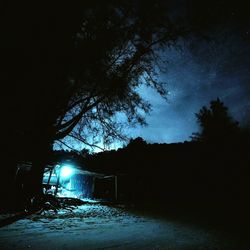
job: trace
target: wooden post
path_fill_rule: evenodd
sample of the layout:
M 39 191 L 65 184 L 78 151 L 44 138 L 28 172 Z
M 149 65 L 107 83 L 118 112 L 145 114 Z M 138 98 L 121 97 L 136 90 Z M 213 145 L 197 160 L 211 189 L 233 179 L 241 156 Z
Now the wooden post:
M 60 180 L 60 170 L 58 175 L 56 187 L 54 195 L 56 196 L 58 191 L 58 188 Z
M 92 180 L 92 188 L 91 192 L 92 190 L 91 195 L 91 200 L 94 196 L 95 190 L 95 183 L 96 177 L 94 176 Z
M 52 173 L 53 170 L 51 168 L 50 173 L 47 183 L 46 188 L 46 192 L 47 194 L 49 184 L 51 179 Z
M 118 198 L 118 182 L 117 184 L 118 179 L 117 181 L 117 176 L 114 176 L 115 184 L 115 199 L 117 202 Z

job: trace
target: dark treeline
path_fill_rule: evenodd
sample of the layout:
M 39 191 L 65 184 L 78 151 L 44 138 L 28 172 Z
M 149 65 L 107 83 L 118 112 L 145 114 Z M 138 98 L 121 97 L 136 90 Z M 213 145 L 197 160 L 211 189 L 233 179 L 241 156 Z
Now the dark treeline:
M 223 144 L 217 145 L 200 142 L 190 142 L 170 144 L 148 144 L 140 138 L 134 140 L 125 148 L 114 151 L 105 152 L 90 156 L 87 162 L 87 166 L 98 171 L 117 173 L 119 181 L 119 193 L 121 199 L 133 201 L 146 201 L 150 202 L 157 200 L 182 202 L 189 201 L 202 202 L 236 200 L 245 200 L 249 199 L 250 189 L 249 179 L 250 175 L 249 164 L 250 157 L 248 151 L 250 140 L 241 143 Z
M 152 201 L 157 200 L 183 202 L 189 201 L 210 203 L 212 201 L 221 202 L 238 200 L 247 202 L 250 195 L 250 187 L 249 180 L 250 174 L 249 163 L 250 157 L 248 151 L 250 144 L 250 135 L 248 129 L 240 128 L 237 122 L 230 116 L 227 108 L 219 98 L 210 102 L 210 107 L 202 107 L 196 115 L 197 120 L 201 128 L 199 133 L 192 134 L 192 141 L 183 143 L 165 144 L 149 144 L 140 137 L 131 140 L 127 147 L 113 151 L 109 151 L 93 155 L 87 158 L 86 166 L 99 171 L 104 171 L 118 174 L 120 181 L 119 189 L 121 198 L 136 201 Z

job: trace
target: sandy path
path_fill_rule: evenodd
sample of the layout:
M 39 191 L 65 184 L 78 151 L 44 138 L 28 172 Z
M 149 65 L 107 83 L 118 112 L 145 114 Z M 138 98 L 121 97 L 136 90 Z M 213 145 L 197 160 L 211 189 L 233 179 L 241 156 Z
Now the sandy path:
M 239 245 L 241 243 L 224 236 L 222 232 L 205 230 L 172 221 L 130 213 L 123 209 L 97 205 L 84 205 L 79 207 L 72 212 L 68 211 L 61 211 L 59 214 L 49 213 L 39 216 L 35 215 L 25 219 L 20 220 L 10 225 L 0 228 L 0 249 L 93 249 L 191 249 L 250 249 Z

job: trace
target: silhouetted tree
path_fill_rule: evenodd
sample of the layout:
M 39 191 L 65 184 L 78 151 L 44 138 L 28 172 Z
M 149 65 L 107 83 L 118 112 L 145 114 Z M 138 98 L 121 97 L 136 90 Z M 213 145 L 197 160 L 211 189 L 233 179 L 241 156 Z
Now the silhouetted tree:
M 155 88 L 162 95 L 166 94 L 163 85 L 157 81 L 155 61 L 158 57 L 157 51 L 165 45 L 173 42 L 183 33 L 169 20 L 166 5 L 163 1 L 141 1 L 81 1 L 70 4 L 52 2 L 48 6 L 45 2 L 35 3 L 18 3 L 14 7 L 9 4 L 4 4 L 1 15 L 2 21 L 5 25 L 1 41 L 2 57 L 5 66 L 1 70 L 1 80 L 7 88 L 2 99 L 3 106 L 8 103 L 2 114 L 4 118 L 4 130 L 6 134 L 5 146 L 11 151 L 14 140 L 17 148 L 21 149 L 16 159 L 29 158 L 32 162 L 31 197 L 41 192 L 42 174 L 54 141 L 59 141 L 67 136 L 79 140 L 87 145 L 95 144 L 96 140 L 99 136 L 103 137 L 103 142 L 108 143 L 115 138 L 121 138 L 120 131 L 121 124 L 116 120 L 116 112 L 125 112 L 129 123 L 144 123 L 142 112 L 148 112 L 151 106 L 142 99 L 136 90 L 142 83 Z
M 210 102 L 210 108 L 202 107 L 200 111 L 196 114 L 197 120 L 201 128 L 201 132 L 193 135 L 193 140 L 208 142 L 226 142 L 234 140 L 237 135 L 239 131 L 238 122 L 234 121 L 230 116 L 228 112 L 228 108 L 222 103 L 219 98 L 218 99 Z
M 13 4 L 8 1 L 1 1 L 1 30 L 2 34 L 0 42 L 2 66 L 0 70 L 2 84 L 5 88 L 1 100 L 3 129 L 6 139 L 1 143 L 7 148 L 3 155 L 8 155 L 12 150 L 14 143 L 19 152 L 13 152 L 17 159 L 31 159 L 33 163 L 31 190 L 30 196 L 41 192 L 41 181 L 44 165 L 48 160 L 48 156 L 54 142 L 63 140 L 67 135 L 88 145 L 96 144 L 96 139 L 101 135 L 104 143 L 108 143 L 115 138 L 121 138 L 120 130 L 121 124 L 115 119 L 118 111 L 126 114 L 129 123 L 144 122 L 141 113 L 149 111 L 150 105 L 142 99 L 136 90 L 142 83 L 153 87 L 162 95 L 166 94 L 164 88 L 157 80 L 155 59 L 159 58 L 156 52 L 167 44 L 173 44 L 177 38 L 187 32 L 173 24 L 174 15 L 168 15 L 168 1 L 153 0 L 147 1 L 138 0 L 102 1 L 76 1 L 72 4 L 54 1 L 49 3 L 42 1 L 27 3 L 20 1 Z M 214 8 L 209 8 L 209 15 Z M 195 13 L 201 14 L 198 9 Z
M 134 148 L 138 148 L 139 150 L 139 148 L 144 146 L 148 144 L 147 143 L 142 137 L 136 137 L 138 138 L 130 139 L 129 145 L 128 143 L 127 147 L 129 148 L 134 147 Z

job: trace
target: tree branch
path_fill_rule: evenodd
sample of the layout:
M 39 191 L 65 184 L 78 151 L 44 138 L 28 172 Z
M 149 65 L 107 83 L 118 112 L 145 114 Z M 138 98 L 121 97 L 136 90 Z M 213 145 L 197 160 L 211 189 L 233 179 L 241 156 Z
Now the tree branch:
M 72 118 L 72 119 L 69 125 L 66 129 L 62 131 L 57 131 L 59 132 L 55 135 L 54 140 L 62 139 L 63 138 L 70 133 L 81 119 L 84 114 L 96 106 L 102 101 L 106 98 L 103 96 L 101 97 L 90 105 L 82 109 L 83 110 L 79 112 L 79 114 Z
M 62 143 L 62 144 L 70 149 L 75 152 L 79 152 L 76 150 L 72 147 L 67 144 L 61 140 L 56 140 L 61 143 Z
M 103 151 L 105 151 L 105 149 L 101 147 L 94 144 L 89 143 L 82 138 L 76 136 L 72 134 L 67 135 L 71 137 L 72 137 L 72 138 L 77 140 L 81 142 L 86 145 L 91 147 L 94 148 L 94 147 L 99 149 Z
M 79 114 L 75 116 L 73 118 L 66 122 L 62 124 L 57 125 L 56 129 L 59 130 L 61 130 L 71 125 L 75 120 L 76 118 L 77 120 L 78 115 L 80 115 L 81 112 L 79 112 Z M 89 97 L 84 99 L 86 99 L 86 102 L 87 100 L 88 98 L 88 103 L 87 102 L 85 103 L 85 107 L 90 101 L 91 97 Z

